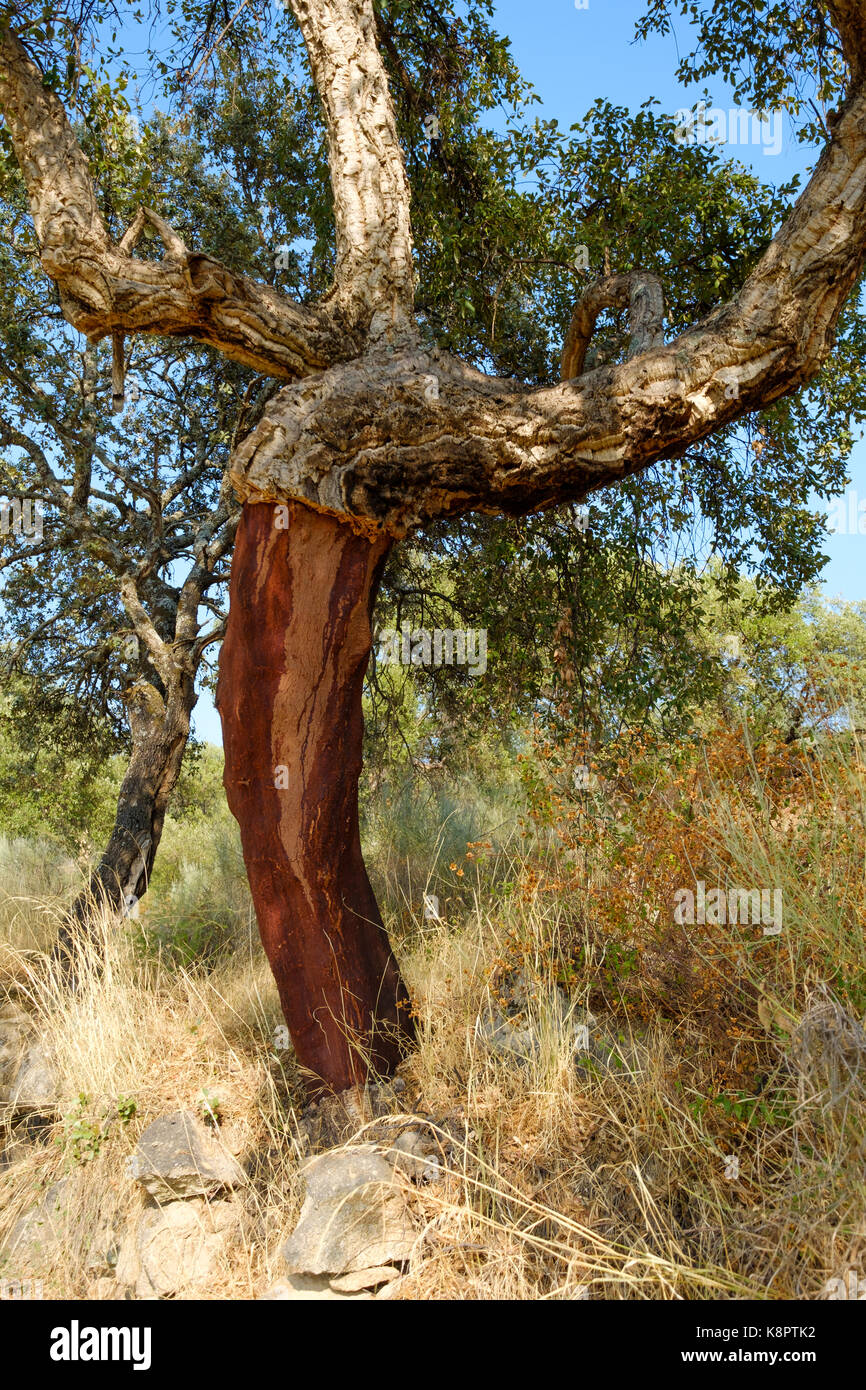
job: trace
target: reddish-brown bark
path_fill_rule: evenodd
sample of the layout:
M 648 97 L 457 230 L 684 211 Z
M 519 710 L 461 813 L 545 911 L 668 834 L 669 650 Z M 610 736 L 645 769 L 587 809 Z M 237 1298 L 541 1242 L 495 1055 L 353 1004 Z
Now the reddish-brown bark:
M 362 757 L 362 685 L 371 647 L 371 606 L 390 542 L 356 535 L 347 525 L 295 503 L 288 508 L 289 525 L 280 527 L 288 509 L 260 503 L 245 507 L 233 557 L 228 627 L 222 651 L 217 701 L 223 727 L 227 800 L 240 825 L 246 866 L 264 947 L 277 982 L 283 1009 L 299 1061 L 328 1089 L 338 1091 L 365 1081 L 370 1068 L 382 1074 L 392 1070 L 414 1035 L 405 991 L 362 859 L 358 818 L 358 782 Z

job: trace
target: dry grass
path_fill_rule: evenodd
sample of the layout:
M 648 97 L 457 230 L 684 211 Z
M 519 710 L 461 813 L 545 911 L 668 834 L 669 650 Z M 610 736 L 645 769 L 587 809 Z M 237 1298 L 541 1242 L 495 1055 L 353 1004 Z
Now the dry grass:
M 279 1012 L 275 989 L 261 952 L 241 952 L 211 973 L 181 968 L 170 969 L 136 949 L 136 936 L 128 929 L 109 928 L 105 922 L 84 957 L 78 990 L 68 993 L 43 957 L 6 950 L 15 1001 L 33 1013 L 63 1084 L 62 1119 L 12 1126 L 7 1116 L 0 1131 L 7 1163 L 0 1182 L 0 1241 L 41 1192 L 64 1177 L 72 1179 L 64 1191 L 64 1220 L 68 1237 L 39 1268 L 47 1296 L 94 1297 L 94 1277 L 87 1267 L 92 1240 L 108 1225 L 129 1223 L 145 1205 L 139 1191 L 123 1174 L 142 1128 L 158 1116 L 181 1109 L 217 1113 L 219 1136 L 232 1152 L 254 1155 L 250 1186 L 244 1197 L 244 1238 L 224 1276 L 208 1291 L 212 1297 L 251 1297 L 276 1277 L 279 1245 L 289 1235 L 300 1207 L 297 1079 L 289 1053 L 277 1054 L 271 1045 Z M 41 923 L 46 904 L 33 905 Z M 135 1114 L 125 1122 L 132 1100 Z
M 441 1180 L 411 1192 L 418 1234 L 415 1259 L 393 1296 L 414 1299 L 668 1299 L 821 1297 L 827 1280 L 853 1269 L 866 1278 L 866 1072 L 862 760 L 830 744 L 810 761 L 810 776 L 768 777 L 750 749 L 747 766 L 704 763 L 685 818 L 677 819 L 677 767 L 656 787 L 652 813 L 617 784 L 616 814 L 632 826 L 634 851 L 606 858 L 578 837 L 579 814 L 564 837 L 534 828 L 518 852 L 512 841 L 467 856 L 463 889 L 473 906 L 449 923 L 425 920 L 416 902 L 414 930 L 406 931 L 406 899 L 393 906 L 419 1028 L 419 1048 L 403 1066 L 405 1114 L 423 1114 L 442 1137 L 446 1157 Z M 127 1223 L 143 1203 L 123 1172 L 142 1127 L 161 1114 L 217 1098 L 220 1132 L 228 1147 L 254 1156 L 240 1242 L 209 1297 L 254 1298 L 281 1272 L 279 1250 L 298 1217 L 301 1095 L 290 1054 L 274 1051 L 277 996 L 246 911 L 238 906 L 229 949 L 185 964 L 131 924 L 101 932 L 77 994 L 64 994 L 44 960 L 60 904 L 75 882 L 68 867 L 55 872 L 32 856 L 19 871 L 7 849 L 0 905 L 4 989 L 37 1016 L 63 1079 L 65 1119 L 2 1130 L 0 1241 L 40 1191 L 66 1174 L 67 1239 L 39 1273 L 54 1296 L 98 1296 L 86 1259 L 95 1231 L 113 1220 Z M 702 876 L 709 881 L 781 886 L 785 902 L 785 931 L 768 941 L 752 928 L 673 929 L 670 888 Z M 535 1040 L 521 1058 L 497 1046 L 491 1021 Z

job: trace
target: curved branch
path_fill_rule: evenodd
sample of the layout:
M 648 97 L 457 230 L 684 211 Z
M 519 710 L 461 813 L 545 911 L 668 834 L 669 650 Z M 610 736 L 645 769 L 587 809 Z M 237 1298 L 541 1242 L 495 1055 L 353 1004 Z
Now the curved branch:
M 662 326 L 664 314 L 664 297 L 661 283 L 656 276 L 645 272 L 636 272 L 607 276 L 590 285 L 576 306 L 562 351 L 561 364 L 561 380 L 565 381 L 580 376 L 583 372 L 586 355 L 597 319 L 605 309 L 630 308 L 629 320 L 631 337 L 628 354 L 629 358 L 663 344 Z
M 117 246 L 113 244 L 99 212 L 88 164 L 58 97 L 43 84 L 42 76 L 4 17 L 0 17 L 0 104 L 27 187 L 44 270 L 57 282 L 63 311 L 69 322 L 95 342 L 108 334 L 140 332 L 188 336 L 211 345 L 230 358 L 277 378 L 296 379 L 357 355 L 363 341 L 341 313 L 341 303 L 304 307 L 265 285 L 233 272 L 208 255 L 189 252 L 177 235 L 154 211 L 142 209 Z M 159 231 L 167 254 L 160 263 L 137 260 L 131 255 L 146 220 Z
M 298 500 L 370 532 L 385 530 L 397 537 L 435 517 L 473 510 L 525 513 L 587 495 L 661 459 L 675 457 L 725 425 L 799 388 L 815 376 L 832 348 L 837 320 L 866 260 L 866 92 L 862 88 L 846 104 L 808 185 L 738 295 L 671 343 L 551 387 L 530 390 L 516 382 L 487 377 L 446 354 L 417 349 L 398 354 L 375 353 L 329 371 L 310 386 L 281 388 L 231 459 L 232 480 L 243 501 Z

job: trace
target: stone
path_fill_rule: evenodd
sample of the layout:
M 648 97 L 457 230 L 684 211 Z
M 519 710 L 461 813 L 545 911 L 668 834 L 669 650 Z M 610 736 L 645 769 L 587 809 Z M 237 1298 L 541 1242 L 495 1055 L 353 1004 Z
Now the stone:
M 400 1270 L 392 1266 L 383 1266 L 353 1272 L 331 1278 L 330 1285 L 331 1289 L 340 1293 L 353 1293 L 366 1289 L 375 1289 L 400 1277 Z
M 119 1253 L 119 1242 L 114 1227 L 110 1225 L 102 1225 L 95 1232 L 88 1242 L 87 1254 L 85 1260 L 85 1269 L 94 1276 L 110 1276 L 116 1266 Z
M 27 1268 L 32 1268 L 51 1255 L 66 1241 L 66 1211 L 70 1178 L 64 1178 L 49 1187 L 38 1202 L 21 1216 L 12 1229 L 0 1252 L 7 1261 L 14 1256 L 15 1262 Z
M 284 1247 L 283 1256 L 290 1273 L 337 1275 L 409 1260 L 415 1237 L 405 1198 L 397 1182 L 392 1167 L 370 1144 L 324 1154 L 307 1161 L 302 1168 L 308 1190 L 297 1227 Z
M 0 1008 L 0 1099 L 6 1100 L 8 1091 L 16 1076 L 28 1033 L 32 1031 L 32 1022 L 27 1014 L 8 1002 Z
M 157 1298 L 175 1295 L 207 1286 L 218 1271 L 223 1258 L 240 1236 L 240 1208 L 232 1201 L 209 1202 L 200 1197 L 170 1203 L 164 1206 L 145 1209 L 135 1229 L 129 1232 L 123 1241 L 117 1261 L 116 1280 L 118 1286 L 132 1289 L 137 1298 Z
M 39 1042 L 32 1042 L 25 1050 L 9 1093 L 9 1100 L 14 1110 L 33 1112 L 53 1112 L 57 1110 L 60 1097 L 58 1079 L 52 1063 L 46 1051 Z
M 441 1147 L 430 1135 L 416 1128 L 411 1128 L 402 1132 L 395 1140 L 385 1154 L 386 1159 L 394 1169 L 404 1174 L 416 1183 L 429 1183 L 442 1177 L 440 1161 L 442 1154 Z
M 0 1102 L 8 1104 L 17 1112 L 55 1112 L 60 1098 L 58 1080 L 50 1056 L 38 1039 L 32 1017 L 11 1004 L 0 1007 Z
M 205 1196 L 239 1187 L 246 1182 L 246 1175 L 237 1160 L 192 1111 L 186 1111 L 164 1116 L 150 1124 L 142 1133 L 135 1153 L 128 1161 L 127 1173 L 152 1196 L 162 1201 L 172 1201 L 178 1198 Z
M 401 1277 L 380 1287 L 373 1296 L 377 1300 L 388 1300 L 393 1299 L 398 1295 L 399 1291 L 407 1285 L 408 1281 L 406 1277 Z
M 371 1299 L 372 1295 L 368 1292 L 363 1290 L 353 1294 L 336 1292 L 331 1286 L 326 1276 L 318 1276 L 299 1274 L 291 1274 L 278 1280 L 260 1297 L 265 1300 L 287 1301 L 291 1300 L 306 1301 L 317 1300 L 340 1301 L 350 1301 L 354 1299 Z

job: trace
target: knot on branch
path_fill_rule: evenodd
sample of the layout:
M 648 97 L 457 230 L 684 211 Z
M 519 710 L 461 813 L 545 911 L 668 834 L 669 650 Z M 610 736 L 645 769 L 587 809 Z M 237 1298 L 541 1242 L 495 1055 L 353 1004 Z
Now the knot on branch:
M 605 276 L 590 285 L 575 308 L 563 348 L 561 362 L 561 381 L 569 380 L 582 375 L 588 348 L 599 316 L 604 310 L 629 308 L 630 339 L 628 353 L 629 358 L 649 349 L 663 345 L 662 325 L 664 314 L 664 297 L 661 283 L 654 274 L 636 271 L 629 273 Z

